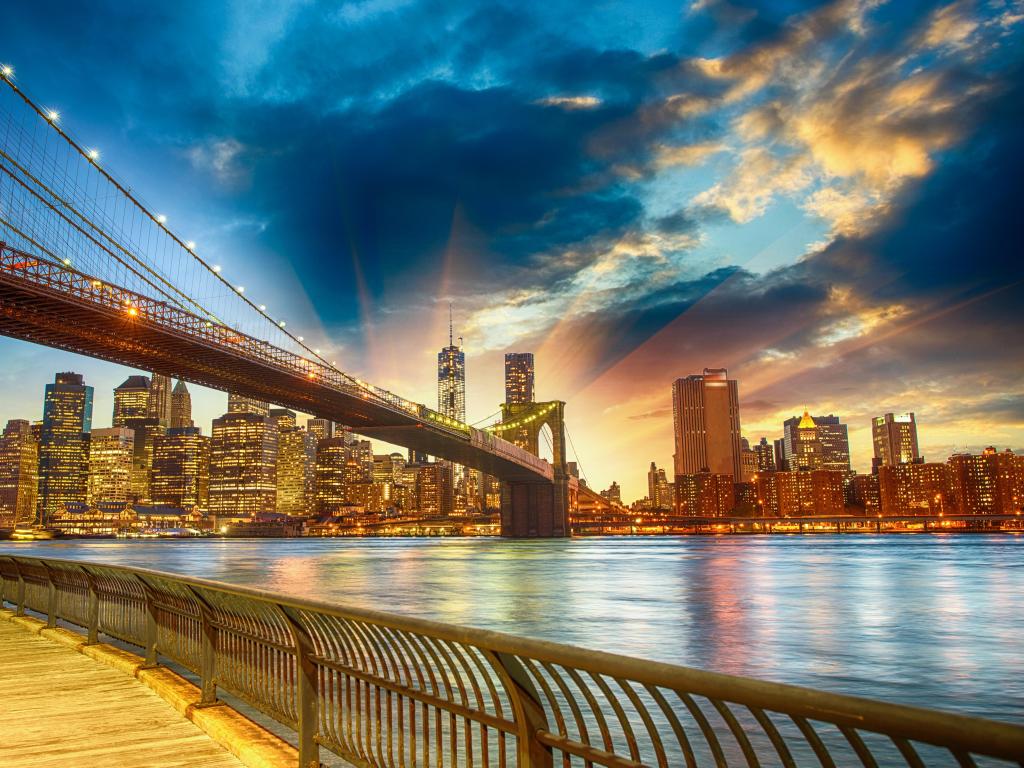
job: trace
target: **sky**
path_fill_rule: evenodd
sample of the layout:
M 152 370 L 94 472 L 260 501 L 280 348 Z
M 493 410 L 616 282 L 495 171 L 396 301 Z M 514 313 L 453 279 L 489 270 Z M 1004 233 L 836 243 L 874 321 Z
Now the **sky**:
M 725 367 L 739 383 L 742 431 L 753 442 L 780 437 L 782 420 L 804 412 L 840 415 L 849 425 L 854 468 L 870 466 L 870 417 L 889 411 L 917 413 L 922 451 L 931 460 L 988 445 L 1024 450 L 1024 268 L 1016 187 L 1024 172 L 1023 1 L 931 2 L 904 0 L 493 3 L 419 0 L 88 3 L 40 0 L 4 6 L 0 60 L 15 67 L 18 83 L 77 137 L 102 151 L 103 162 L 168 219 L 168 225 L 257 299 L 276 308 L 350 373 L 428 405 L 436 405 L 436 354 L 447 341 L 448 303 L 466 352 L 468 421 L 485 420 L 503 399 L 503 353 L 535 352 L 538 400 L 565 399 L 571 449 L 591 487 L 617 480 L 627 501 L 645 495 L 648 462 L 672 467 L 671 382 L 707 367 Z M 43 387 L 57 370 L 77 370 L 96 388 L 94 427 L 109 424 L 113 389 L 131 370 L 0 338 L 0 419 L 41 417 Z M 225 409 L 226 395 L 193 387 L 196 421 L 204 428 Z

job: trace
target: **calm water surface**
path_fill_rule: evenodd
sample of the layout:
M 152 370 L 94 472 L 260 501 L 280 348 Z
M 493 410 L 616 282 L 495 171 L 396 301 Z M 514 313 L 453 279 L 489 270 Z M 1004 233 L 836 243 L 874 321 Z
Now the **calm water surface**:
M 259 587 L 296 595 L 494 629 L 703 668 L 1024 722 L 1024 536 L 869 535 L 762 537 L 603 538 L 520 542 L 491 539 L 392 539 L 128 541 L 57 541 L 3 546 L 1 551 L 133 565 Z

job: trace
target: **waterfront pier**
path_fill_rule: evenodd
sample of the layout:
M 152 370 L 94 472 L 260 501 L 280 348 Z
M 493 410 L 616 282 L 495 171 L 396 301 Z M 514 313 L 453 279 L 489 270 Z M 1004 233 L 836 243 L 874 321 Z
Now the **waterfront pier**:
M 704 671 L 498 633 L 355 608 L 326 604 L 148 570 L 39 558 L 0 555 L 0 586 L 9 621 L 32 629 L 48 642 L 60 641 L 122 669 L 164 693 L 188 719 L 223 737 L 225 726 L 209 724 L 210 717 L 227 718 L 237 730 L 225 741 L 246 764 L 316 766 L 325 750 L 360 766 L 634 766 L 763 765 L 975 765 L 977 756 L 1017 765 L 1024 752 L 1023 726 Z M 24 717 L 30 712 L 59 721 L 66 703 L 59 688 L 48 685 L 40 669 L 38 682 L 6 683 L 0 691 L 6 717 Z M 298 748 L 294 751 L 242 716 L 226 702 L 238 701 L 278 725 Z M 124 718 L 103 737 L 113 744 L 140 728 L 151 728 L 154 740 L 167 737 L 161 726 L 141 716 Z M 118 684 L 87 693 L 93 703 L 113 711 L 137 692 Z M 26 641 L 6 630 L 0 637 L 0 657 L 8 665 Z M 244 752 L 262 740 L 276 762 Z M 189 672 L 199 685 L 171 678 L 170 664 Z M 58 738 L 56 726 L 40 736 L 41 751 Z M 126 650 L 102 646 L 106 640 L 119 642 Z

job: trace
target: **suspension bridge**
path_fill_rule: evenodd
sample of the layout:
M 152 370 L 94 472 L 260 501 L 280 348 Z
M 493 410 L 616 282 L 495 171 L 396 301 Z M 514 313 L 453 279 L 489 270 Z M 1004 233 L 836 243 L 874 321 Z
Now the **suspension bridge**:
M 568 535 L 569 489 L 561 405 L 537 404 L 485 429 L 476 428 L 348 374 L 267 309 L 251 300 L 242 286 L 228 281 L 219 266 L 198 255 L 196 243 L 181 238 L 168 227 L 166 217 L 144 203 L 130 185 L 101 164 L 99 152 L 78 141 L 62 126 L 59 113 L 44 109 L 17 85 L 10 66 L 0 68 L 0 334 L 174 377 L 216 389 L 234 392 L 344 424 L 355 432 L 482 471 L 502 480 L 502 531 L 507 536 L 548 537 Z M 551 463 L 539 458 L 534 437 L 533 452 L 499 436 L 508 430 L 538 430 L 546 423 L 553 429 L 557 449 Z

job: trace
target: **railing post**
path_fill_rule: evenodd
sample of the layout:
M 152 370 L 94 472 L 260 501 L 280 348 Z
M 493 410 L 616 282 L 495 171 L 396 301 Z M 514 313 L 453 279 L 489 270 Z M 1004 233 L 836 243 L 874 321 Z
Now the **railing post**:
M 46 570 L 48 583 L 47 628 L 56 628 L 57 617 L 59 610 L 59 603 L 60 597 L 58 593 L 51 568 L 44 563 L 43 566 Z
M 99 623 L 99 599 L 94 576 L 87 570 L 83 566 L 82 570 L 86 577 L 88 585 L 89 591 L 88 618 L 87 616 L 88 625 L 87 644 L 94 645 L 98 643 Z
M 319 697 L 316 665 L 312 658 L 314 651 L 311 638 L 300 620 L 291 609 L 279 606 L 287 621 L 294 641 L 297 674 L 296 691 L 296 705 L 298 716 L 298 734 L 299 764 L 300 768 L 320 768 L 319 745 L 317 739 L 317 733 L 319 718 Z
M 24 578 L 20 567 L 16 561 L 14 561 L 18 576 L 17 601 L 16 616 L 25 616 L 25 594 L 26 590 Z
M 198 706 L 210 706 L 217 703 L 215 676 L 216 672 L 216 651 L 217 643 L 216 628 L 213 624 L 209 606 L 196 590 L 189 586 L 189 591 L 196 600 L 199 607 L 201 626 L 201 653 L 200 664 L 201 698 Z
M 547 731 L 549 727 L 539 694 L 524 667 L 515 657 L 504 653 L 487 654 L 504 671 L 508 693 L 512 701 L 519 731 L 517 735 L 517 765 L 541 768 L 551 768 L 553 764 L 553 754 L 551 748 L 543 744 L 535 738 L 537 731 Z
M 153 668 L 158 666 L 158 651 L 157 647 L 158 637 L 157 630 L 156 609 L 153 590 L 146 582 L 141 579 L 147 612 L 145 634 L 146 659 L 143 668 Z

